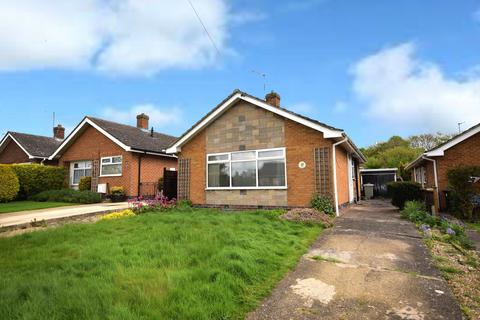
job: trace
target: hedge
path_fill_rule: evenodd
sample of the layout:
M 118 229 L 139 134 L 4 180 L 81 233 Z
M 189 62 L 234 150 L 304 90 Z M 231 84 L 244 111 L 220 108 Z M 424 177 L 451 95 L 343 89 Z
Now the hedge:
M 406 201 L 419 200 L 423 200 L 423 193 L 422 188 L 420 184 L 413 182 L 404 181 L 400 182 L 391 182 L 387 184 L 387 188 L 388 194 L 391 199 L 391 203 L 398 208 L 403 209 Z
M 470 220 L 474 220 L 473 213 L 474 207 L 473 198 L 480 193 L 478 187 L 471 181 L 471 177 L 480 177 L 480 166 L 465 166 L 452 169 L 447 172 L 449 194 L 450 200 L 450 208 L 458 217 Z
M 0 167 L 0 202 L 6 202 L 14 200 L 16 198 L 19 191 L 19 181 L 15 173 L 10 166 L 2 165 Z
M 65 170 L 63 167 L 49 166 L 37 164 L 15 164 L 11 166 L 18 178 L 20 184 L 20 188 L 17 199 L 25 199 L 43 191 L 59 189 L 66 187 Z
M 86 204 L 93 203 L 97 203 L 101 202 L 102 198 L 100 194 L 95 192 L 87 191 L 81 191 L 70 189 L 63 189 L 59 190 L 54 190 L 44 191 L 35 195 L 29 198 L 30 200 L 42 202 L 52 201 L 55 202 L 79 203 Z

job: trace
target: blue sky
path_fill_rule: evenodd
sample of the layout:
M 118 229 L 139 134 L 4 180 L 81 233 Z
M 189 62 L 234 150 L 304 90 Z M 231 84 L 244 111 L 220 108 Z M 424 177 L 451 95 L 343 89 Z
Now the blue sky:
M 263 80 L 251 70 L 265 72 L 267 89 L 279 92 L 283 106 L 345 130 L 359 146 L 369 145 L 395 134 L 404 135 L 436 131 L 455 132 L 460 121 L 464 129 L 480 121 L 480 1 L 337 1 L 333 0 L 259 1 L 191 0 L 211 34 L 220 53 L 211 44 L 187 1 L 155 1 L 148 8 L 132 0 L 73 0 L 67 5 L 55 0 L 19 0 L 14 2 L 0 0 L 0 134 L 9 130 L 46 135 L 51 135 L 53 111 L 58 121 L 71 130 L 86 114 L 134 124 L 136 112 L 144 111 L 150 114 L 156 131 L 179 135 L 236 88 L 263 98 Z

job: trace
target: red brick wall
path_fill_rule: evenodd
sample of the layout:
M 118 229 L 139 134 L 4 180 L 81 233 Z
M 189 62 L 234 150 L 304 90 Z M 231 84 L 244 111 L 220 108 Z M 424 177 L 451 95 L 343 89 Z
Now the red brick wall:
M 6 146 L 0 154 L 0 163 L 5 164 L 19 163 L 23 163 L 34 162 L 33 160 L 29 159 L 29 158 L 25 153 L 14 141 L 10 139 Z
M 205 192 L 206 184 L 206 138 L 205 131 L 204 129 L 191 140 L 183 146 L 179 158 L 190 159 L 190 184 L 189 197 L 193 204 L 206 204 L 206 198 Z
M 480 166 L 480 133 L 477 134 L 447 150 L 445 152 L 443 157 L 437 157 L 438 177 L 441 206 L 441 210 L 446 208 L 446 201 L 442 191 L 447 189 L 448 185 L 447 172 L 452 169 L 462 166 Z
M 314 170 L 314 149 L 321 147 L 331 147 L 331 141 L 324 139 L 322 133 L 297 123 L 285 118 L 285 142 L 287 161 L 288 206 L 309 206 L 312 196 L 315 191 Z M 306 162 L 306 168 L 300 169 L 297 164 L 302 161 Z
M 59 160 L 59 165 L 66 166 L 69 170 L 69 163 L 73 161 L 101 159 L 101 157 L 116 156 L 123 156 L 122 167 L 122 176 L 116 177 L 99 177 L 99 183 L 107 183 L 109 187 L 116 186 L 123 186 L 128 196 L 136 196 L 138 193 L 138 164 L 139 154 L 125 151 L 109 139 L 92 127 L 88 127 L 63 154 Z M 163 174 L 163 168 L 176 167 L 177 162 L 175 158 L 171 158 L 148 155 L 142 155 L 142 159 L 141 178 L 142 182 L 156 182 Z
M 337 184 L 338 200 L 338 204 L 341 205 L 349 202 L 349 192 L 348 169 L 348 163 L 347 152 L 340 146 L 336 146 L 336 166 Z

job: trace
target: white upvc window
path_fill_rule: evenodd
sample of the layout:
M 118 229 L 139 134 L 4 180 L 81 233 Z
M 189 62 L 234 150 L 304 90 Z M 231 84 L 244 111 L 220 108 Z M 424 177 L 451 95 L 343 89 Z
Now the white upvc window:
M 71 177 L 70 184 L 73 186 L 78 186 L 79 183 L 81 178 L 85 176 L 90 177 L 92 174 L 92 161 L 76 161 L 70 163 L 70 179 Z
M 207 190 L 213 190 L 246 189 L 286 189 L 287 185 L 285 148 L 278 148 L 276 149 L 266 149 L 242 151 L 223 153 L 207 154 Z
M 121 176 L 122 174 L 122 156 L 112 156 L 110 157 L 102 157 L 100 163 L 101 161 L 100 170 L 100 176 L 102 177 L 115 176 Z

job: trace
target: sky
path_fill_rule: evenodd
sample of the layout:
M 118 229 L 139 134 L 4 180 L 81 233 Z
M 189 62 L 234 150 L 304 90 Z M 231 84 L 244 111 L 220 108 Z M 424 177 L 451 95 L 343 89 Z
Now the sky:
M 405 0 L 401 1 L 307 0 L 262 1 L 242 0 L 68 0 L 0 0 L 0 134 L 15 131 L 51 136 L 53 117 L 70 131 L 87 115 L 134 125 L 136 113 L 145 112 L 150 116 L 150 123 L 156 131 L 174 135 L 180 135 L 237 88 L 259 97 L 272 90 L 280 93 L 282 106 L 336 127 L 343 128 L 358 146 L 368 146 L 394 135 L 406 136 L 423 133 L 452 133 L 464 130 L 480 121 L 480 2 L 465 0 Z

